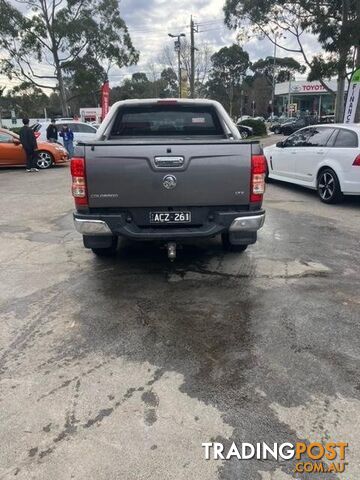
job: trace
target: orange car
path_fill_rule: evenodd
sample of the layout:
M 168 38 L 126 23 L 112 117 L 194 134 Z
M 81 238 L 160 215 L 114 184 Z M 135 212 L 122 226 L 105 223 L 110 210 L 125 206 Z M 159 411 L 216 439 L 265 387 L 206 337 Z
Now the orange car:
M 0 166 L 26 166 L 26 155 L 21 143 L 18 135 L 6 129 L 0 129 Z M 41 141 L 38 144 L 37 168 L 46 169 L 56 164 L 63 163 L 68 160 L 68 154 L 65 148 L 60 144 Z

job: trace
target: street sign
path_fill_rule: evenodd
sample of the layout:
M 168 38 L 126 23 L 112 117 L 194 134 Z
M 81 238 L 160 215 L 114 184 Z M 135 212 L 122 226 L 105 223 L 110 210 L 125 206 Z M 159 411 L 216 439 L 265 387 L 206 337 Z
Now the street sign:
M 348 91 L 346 104 L 344 116 L 344 123 L 354 123 L 355 117 L 356 112 L 359 99 L 360 87 L 360 69 L 357 69 L 352 76 L 350 84 Z

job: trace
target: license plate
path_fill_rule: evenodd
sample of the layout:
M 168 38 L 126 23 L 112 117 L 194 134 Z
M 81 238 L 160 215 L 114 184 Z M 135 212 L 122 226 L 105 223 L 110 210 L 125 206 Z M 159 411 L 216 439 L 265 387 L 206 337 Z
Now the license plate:
M 187 223 L 191 222 L 191 212 L 187 211 L 174 211 L 172 212 L 150 212 L 150 223 L 159 224 L 170 224 Z

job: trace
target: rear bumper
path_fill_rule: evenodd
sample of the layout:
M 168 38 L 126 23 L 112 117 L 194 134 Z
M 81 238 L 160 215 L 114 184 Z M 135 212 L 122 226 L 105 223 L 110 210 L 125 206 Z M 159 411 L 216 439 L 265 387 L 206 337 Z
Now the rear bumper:
M 265 219 L 265 212 L 254 215 L 239 217 L 233 220 L 232 224 L 230 226 L 230 232 L 254 232 L 259 230 L 263 226 Z
M 235 212 L 229 211 L 218 211 L 206 219 L 202 224 L 185 226 L 169 225 L 162 227 L 155 227 L 150 225 L 140 226 L 127 218 L 125 214 L 84 214 L 78 212 L 74 213 L 74 222 L 76 230 L 84 236 L 109 236 L 113 235 L 142 240 L 146 240 L 157 239 L 162 240 L 186 238 L 202 238 L 211 237 L 224 232 L 228 232 L 242 236 L 255 232 L 263 226 L 265 218 L 265 210 L 258 210 L 256 211 Z

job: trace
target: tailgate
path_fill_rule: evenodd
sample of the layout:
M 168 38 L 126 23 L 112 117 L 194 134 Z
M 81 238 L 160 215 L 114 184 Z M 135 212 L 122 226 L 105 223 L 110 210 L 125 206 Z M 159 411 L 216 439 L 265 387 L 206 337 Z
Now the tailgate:
M 109 143 L 85 147 L 86 171 L 90 208 L 194 206 L 240 205 L 249 204 L 251 158 L 251 144 L 232 142 L 213 143 L 151 144 L 113 144 Z

